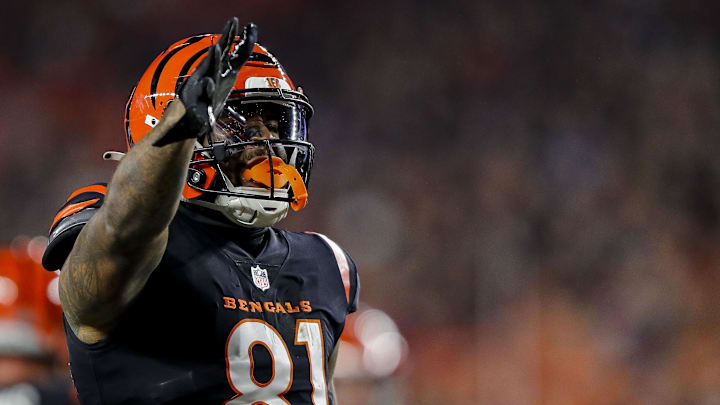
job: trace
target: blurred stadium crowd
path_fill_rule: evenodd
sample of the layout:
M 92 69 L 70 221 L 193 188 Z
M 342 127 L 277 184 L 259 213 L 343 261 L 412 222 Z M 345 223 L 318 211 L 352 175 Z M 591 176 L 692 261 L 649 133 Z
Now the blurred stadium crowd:
M 309 209 L 287 221 L 287 228 L 325 232 L 347 248 L 361 269 L 362 300 L 392 316 L 408 343 L 407 355 L 392 378 L 370 374 L 362 384 L 384 391 L 385 402 L 348 395 L 342 403 L 462 404 L 720 404 L 720 296 L 717 292 L 720 260 L 720 144 L 720 3 L 711 1 L 613 0 L 599 2 L 513 1 L 284 2 L 103 2 L 41 1 L 6 5 L 0 30 L 4 51 L 0 56 L 0 243 L 11 244 L 20 235 L 44 235 L 56 209 L 74 188 L 109 178 L 114 166 L 99 159 L 103 150 L 124 148 L 123 107 L 131 88 L 153 56 L 180 37 L 214 29 L 230 14 L 260 24 L 260 41 L 271 48 L 316 106 L 310 134 L 318 153 L 310 191 Z

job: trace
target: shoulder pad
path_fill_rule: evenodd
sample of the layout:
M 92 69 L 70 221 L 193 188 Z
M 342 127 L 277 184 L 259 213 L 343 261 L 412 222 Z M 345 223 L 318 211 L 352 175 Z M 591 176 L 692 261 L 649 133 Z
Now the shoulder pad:
M 54 218 L 50 228 L 47 247 L 43 255 L 42 264 L 45 269 L 51 271 L 60 269 L 71 250 L 78 235 L 82 228 L 103 203 L 107 187 L 107 183 L 97 183 L 79 189 L 73 192 L 59 210 Z
M 345 250 L 332 240 L 323 234 L 312 232 L 306 232 L 320 237 L 331 249 L 335 257 L 340 275 L 345 291 L 345 295 L 348 302 L 348 313 L 352 313 L 356 311 L 358 306 L 360 283 L 355 263 Z

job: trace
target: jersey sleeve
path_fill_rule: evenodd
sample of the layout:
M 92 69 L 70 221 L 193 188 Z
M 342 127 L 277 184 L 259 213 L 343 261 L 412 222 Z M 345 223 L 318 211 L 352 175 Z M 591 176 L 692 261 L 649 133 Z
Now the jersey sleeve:
M 51 224 L 48 239 L 48 245 L 43 255 L 42 264 L 45 269 L 51 271 L 60 269 L 71 251 L 75 241 L 82 228 L 103 203 L 107 187 L 106 183 L 97 183 L 76 190 L 69 196 L 65 203 L 58 211 Z

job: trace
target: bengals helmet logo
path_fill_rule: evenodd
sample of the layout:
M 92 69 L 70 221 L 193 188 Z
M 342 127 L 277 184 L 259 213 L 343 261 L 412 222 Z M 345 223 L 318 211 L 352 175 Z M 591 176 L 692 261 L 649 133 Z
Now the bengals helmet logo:
M 272 77 L 266 77 L 266 80 L 269 88 L 280 88 L 280 82 L 278 78 Z

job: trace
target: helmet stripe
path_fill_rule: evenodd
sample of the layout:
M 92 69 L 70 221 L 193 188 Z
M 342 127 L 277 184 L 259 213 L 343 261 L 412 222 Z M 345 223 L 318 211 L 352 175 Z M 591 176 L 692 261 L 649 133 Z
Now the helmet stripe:
M 207 53 L 207 49 L 201 49 L 203 50 L 199 51 L 192 56 L 187 61 L 180 70 L 179 77 L 180 78 L 184 77 L 188 72 L 197 59 L 198 59 L 202 56 Z
M 266 55 L 261 53 L 253 52 L 248 59 L 248 61 L 253 62 L 261 62 L 273 64 L 277 64 L 277 61 L 270 57 Z
M 156 99 L 155 94 L 157 91 L 158 82 L 161 76 L 163 70 L 166 65 L 175 54 L 186 47 L 190 45 L 199 41 L 207 35 L 200 35 L 189 38 L 186 42 L 167 53 L 159 63 L 154 73 L 152 78 L 150 90 L 151 100 L 153 108 L 156 108 Z

